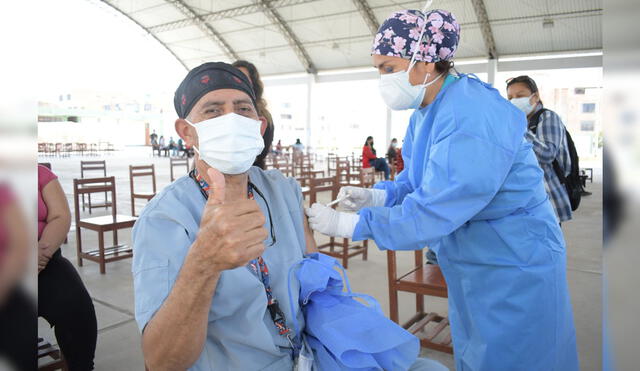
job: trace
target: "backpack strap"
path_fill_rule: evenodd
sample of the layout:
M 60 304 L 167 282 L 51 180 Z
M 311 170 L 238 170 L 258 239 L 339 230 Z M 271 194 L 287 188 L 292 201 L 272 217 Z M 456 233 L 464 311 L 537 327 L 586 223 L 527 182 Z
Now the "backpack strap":
M 534 114 L 528 121 L 528 130 L 532 131 L 535 135 L 537 133 L 537 129 L 541 115 L 545 112 L 548 111 L 546 108 L 542 108 Z
M 536 112 L 528 121 L 528 130 L 532 131 L 535 134 L 537 134 L 537 128 L 540 122 L 540 118 L 544 112 L 549 110 L 545 108 L 542 108 Z M 552 163 L 553 168 L 556 175 L 559 179 L 562 185 L 566 183 L 566 177 L 556 157 Z M 565 137 L 566 135 L 566 127 L 565 130 Z

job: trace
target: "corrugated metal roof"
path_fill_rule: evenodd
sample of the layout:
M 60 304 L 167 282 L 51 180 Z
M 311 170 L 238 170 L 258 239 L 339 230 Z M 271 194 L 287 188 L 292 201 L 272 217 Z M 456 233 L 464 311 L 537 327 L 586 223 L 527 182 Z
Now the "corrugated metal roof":
M 308 63 L 319 70 L 369 66 L 372 35 L 367 17 L 359 11 L 354 0 L 100 0 L 136 22 L 152 34 L 186 66 L 192 68 L 206 61 L 231 61 L 223 43 L 238 57 L 254 62 L 264 75 L 308 71 Z M 484 6 L 498 55 L 535 54 L 592 49 L 602 49 L 602 0 L 509 0 L 480 0 Z M 478 0 L 435 0 L 431 7 L 445 9 L 454 13 L 462 27 L 461 39 L 456 58 L 487 58 L 489 51 L 476 10 Z M 425 1 L 375 0 L 356 0 L 369 7 L 378 25 L 394 10 L 412 8 L 421 10 Z M 267 15 L 269 6 L 275 11 L 277 17 Z

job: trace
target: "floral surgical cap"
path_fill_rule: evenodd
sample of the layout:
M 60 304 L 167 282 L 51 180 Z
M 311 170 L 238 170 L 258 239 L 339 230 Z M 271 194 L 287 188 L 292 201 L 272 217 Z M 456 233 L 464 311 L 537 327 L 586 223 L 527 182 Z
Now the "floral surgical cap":
M 460 27 L 452 13 L 444 10 L 432 10 L 425 13 L 417 10 L 403 10 L 394 13 L 383 22 L 375 36 L 372 50 L 372 54 L 392 56 L 408 59 L 412 58 L 414 51 L 418 51 L 414 60 L 432 63 L 451 60 L 458 46 L 460 35 Z M 426 21 L 426 27 L 420 41 L 420 49 L 417 44 Z

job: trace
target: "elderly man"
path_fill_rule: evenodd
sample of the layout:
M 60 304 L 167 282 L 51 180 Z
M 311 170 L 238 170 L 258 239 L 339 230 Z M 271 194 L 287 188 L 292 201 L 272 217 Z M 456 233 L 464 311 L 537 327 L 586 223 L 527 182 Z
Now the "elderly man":
M 262 137 L 267 121 L 256 113 L 254 93 L 248 80 L 239 70 L 225 63 L 206 63 L 192 70 L 177 89 L 174 104 L 179 117 L 175 124 L 176 131 L 186 144 L 196 150 L 195 169 L 166 188 L 145 208 L 133 230 L 134 252 L 133 270 L 135 293 L 136 319 L 142 332 L 142 346 L 146 364 L 150 369 L 257 370 L 269 366 L 274 369 L 292 369 L 291 344 L 287 335 L 280 335 L 289 325 L 294 314 L 302 324 L 303 318 L 299 309 L 290 314 L 285 274 L 292 264 L 301 260 L 304 254 L 316 250 L 303 215 L 301 190 L 294 179 L 288 179 L 276 171 L 263 171 L 251 165 L 264 146 Z M 269 299 L 269 309 L 265 303 L 265 291 Z
M 303 211 L 301 190 L 294 178 L 286 178 L 277 170 L 266 171 L 251 166 L 264 147 L 265 118 L 257 115 L 255 96 L 249 81 L 243 73 L 230 65 L 216 62 L 204 64 L 190 71 L 176 91 L 174 102 L 178 117 L 175 124 L 176 132 L 196 153 L 194 170 L 167 187 L 146 206 L 133 230 L 134 254 L 133 266 L 136 320 L 142 332 L 142 345 L 146 367 L 151 370 L 293 370 L 297 343 L 292 324 L 294 316 L 301 329 L 305 328 L 304 318 L 298 304 L 299 282 L 292 280 L 292 303 L 291 307 L 287 287 L 289 267 L 302 260 L 305 254 L 317 251 Z M 418 360 L 411 370 L 441 370 L 442 366 L 427 360 Z

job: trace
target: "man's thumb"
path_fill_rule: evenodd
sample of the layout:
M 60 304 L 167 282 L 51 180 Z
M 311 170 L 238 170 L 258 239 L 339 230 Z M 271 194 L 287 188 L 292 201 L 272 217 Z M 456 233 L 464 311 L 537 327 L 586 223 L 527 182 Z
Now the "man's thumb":
M 223 174 L 218 170 L 210 167 L 207 171 L 208 177 L 210 181 L 210 192 L 208 202 L 215 204 L 223 204 L 225 199 L 225 179 Z

